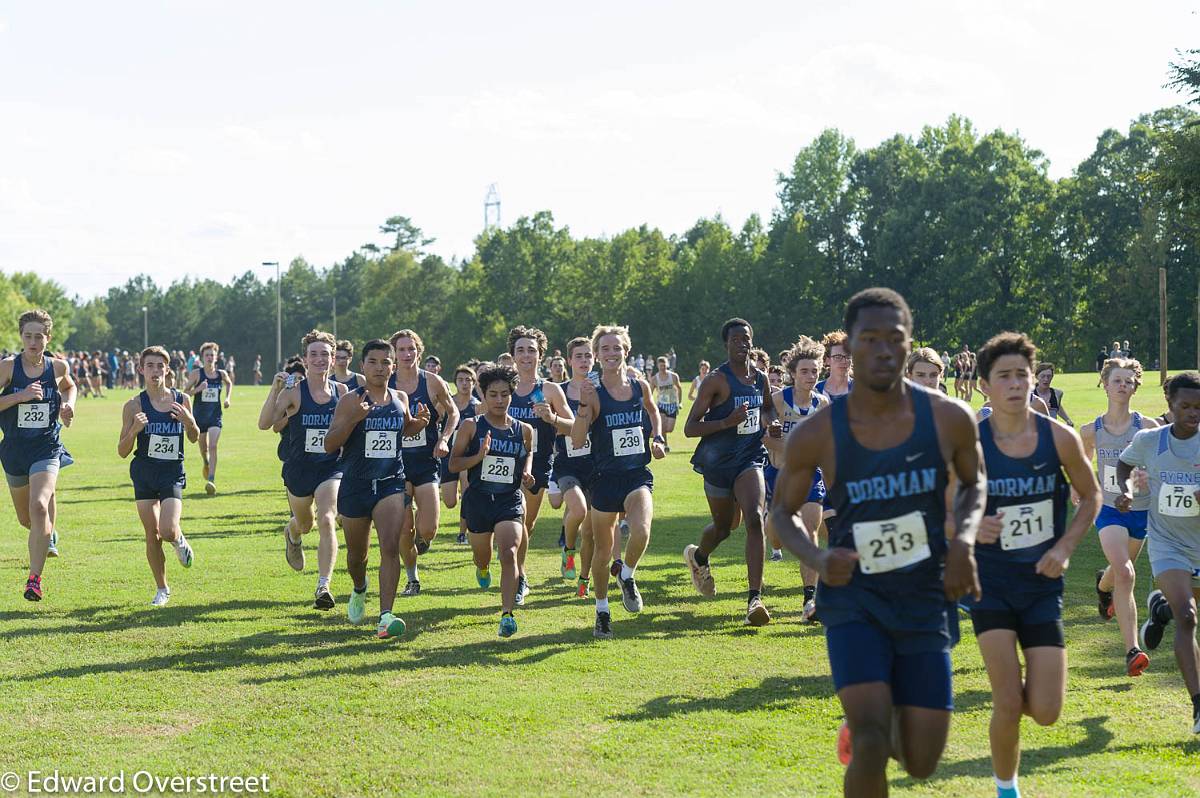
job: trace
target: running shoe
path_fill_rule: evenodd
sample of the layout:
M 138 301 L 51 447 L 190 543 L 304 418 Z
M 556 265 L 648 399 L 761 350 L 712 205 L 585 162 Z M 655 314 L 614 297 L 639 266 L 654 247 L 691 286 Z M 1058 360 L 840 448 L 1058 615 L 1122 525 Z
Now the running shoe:
M 610 565 L 609 571 L 611 576 L 619 578 L 622 567 L 624 564 L 622 559 L 618 556 Z
M 783 554 L 782 549 L 772 549 L 768 559 L 773 562 L 778 562 L 783 560 Z
M 517 624 L 514 617 L 511 613 L 503 613 L 499 625 L 498 635 L 505 638 L 510 637 L 517 631 Z
M 802 611 L 801 621 L 805 623 L 820 623 L 816 608 L 815 599 L 810 599 L 805 601 Z
M 560 537 L 558 543 L 558 547 L 565 550 L 566 546 L 565 527 L 560 527 Z
M 157 590 L 151 602 L 151 606 L 159 607 L 164 606 L 167 604 L 170 598 L 170 592 L 169 588 L 161 588 Z
M 1020 792 L 1016 786 L 1010 787 L 1001 787 L 997 786 L 997 798 L 1020 798 Z
M 314 603 L 314 609 L 323 610 L 328 610 L 334 608 L 335 604 L 335 600 L 327 586 L 317 587 L 315 592 Z
M 290 567 L 296 571 L 303 571 L 305 564 L 305 556 L 301 541 L 293 541 L 289 531 L 290 522 L 284 526 L 283 531 L 285 539 L 285 558 Z
M 365 614 L 365 606 L 366 590 L 360 591 L 352 589 L 351 595 L 347 607 L 347 616 L 349 621 L 353 624 L 358 624 L 363 621 Z
M 43 598 L 43 593 L 40 580 L 40 576 L 36 576 L 31 574 L 27 581 L 24 591 L 24 596 L 27 601 L 39 601 Z
M 519 606 L 523 606 L 529 591 L 529 586 L 526 577 L 523 575 L 519 575 L 517 589 L 515 596 L 515 603 Z
M 597 611 L 594 628 L 594 637 L 600 639 L 611 639 L 612 637 L 610 612 L 605 611 Z
M 1147 655 L 1136 646 L 1128 652 L 1126 657 L 1127 675 L 1131 677 L 1136 677 L 1141 675 L 1147 668 L 1149 664 L 1149 659 Z
M 174 544 L 175 552 L 179 561 L 184 568 L 189 568 L 193 565 L 194 554 L 191 546 L 183 536 L 182 532 L 180 532 L 177 539 Z
M 564 548 L 561 558 L 562 559 L 561 568 L 562 576 L 565 580 L 574 581 L 577 576 L 574 553 L 572 552 L 568 553 Z
M 430 542 L 419 535 L 417 535 L 414 543 L 416 551 L 419 556 L 427 553 L 430 547 Z
M 837 739 L 837 756 L 840 763 L 844 766 L 848 766 L 852 758 L 852 746 L 851 733 L 847 722 L 843 721 L 839 729 Z
M 456 544 L 461 545 L 467 545 L 467 537 L 465 532 L 459 532 L 456 538 Z
M 639 613 L 643 608 L 643 601 L 639 590 L 633 576 L 626 579 L 620 579 L 623 605 L 628 612 L 633 613 Z
M 385 612 L 380 617 L 376 632 L 378 639 L 387 639 L 402 636 L 405 631 L 405 624 L 403 620 L 397 617 L 391 612 Z
M 751 626 L 759 627 L 767 625 L 770 621 L 770 616 L 768 611 L 760 597 L 756 596 L 748 602 L 748 606 L 745 624 Z
M 52 530 L 47 550 L 47 557 L 51 557 L 58 558 L 60 555 L 57 545 L 58 541 L 57 532 L 56 530 Z
M 1160 590 L 1155 590 L 1149 594 L 1147 599 L 1148 617 L 1141 627 L 1139 635 L 1142 649 L 1147 652 L 1157 649 L 1161 641 L 1170 618 L 1169 607 L 1164 596 Z M 1166 615 L 1166 620 L 1159 620 L 1162 615 Z
M 715 584 L 708 565 L 700 566 L 694 558 L 698 548 L 695 544 L 690 544 L 684 548 L 683 554 L 685 562 L 689 568 L 693 587 L 702 595 L 711 597 L 715 595 Z
M 207 495 L 211 496 L 216 493 L 216 489 L 215 482 L 211 480 L 208 480 L 205 485 L 205 490 Z
M 1096 573 L 1096 591 L 1098 598 L 1098 610 L 1100 617 L 1104 620 L 1110 620 L 1114 617 L 1113 596 L 1112 591 L 1105 591 L 1101 590 L 1100 585 L 1105 569 L 1099 569 Z
M 630 535 L 630 529 L 629 524 L 627 520 L 621 520 L 619 524 L 619 529 L 622 539 L 628 539 Z
M 419 580 L 409 580 L 400 595 L 404 597 L 412 597 L 416 596 L 420 593 L 421 587 Z
M 588 594 L 588 579 L 579 579 L 576 594 L 577 598 L 587 598 Z
M 490 567 L 488 568 L 476 568 L 476 576 L 479 587 L 486 590 L 486 589 L 490 588 L 491 580 Z
M 1195 734 L 1200 734 L 1200 705 L 1195 705 L 1193 712 L 1193 722 L 1192 732 Z

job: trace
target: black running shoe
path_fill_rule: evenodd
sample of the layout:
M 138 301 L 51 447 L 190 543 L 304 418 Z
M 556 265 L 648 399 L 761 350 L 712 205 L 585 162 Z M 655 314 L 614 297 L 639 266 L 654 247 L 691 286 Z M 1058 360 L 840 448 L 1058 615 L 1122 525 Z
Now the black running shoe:
M 317 590 L 315 595 L 314 608 L 321 610 L 327 610 L 332 609 L 335 605 L 335 600 L 331 593 L 327 587 L 322 587 Z
M 1112 591 L 1105 591 L 1101 590 L 1100 585 L 1105 570 L 1101 569 L 1096 572 L 1096 591 L 1098 598 L 1098 610 L 1100 617 L 1104 620 L 1108 620 L 1112 619 L 1114 615 L 1113 600 L 1113 595 Z
M 421 587 L 419 580 L 409 580 L 400 595 L 404 597 L 409 597 L 416 596 L 420 593 Z
M 1140 630 L 1141 646 L 1144 651 L 1152 651 L 1157 649 L 1163 637 L 1169 617 L 1163 609 L 1169 610 L 1169 606 L 1161 591 L 1155 590 L 1147 598 L 1148 616 Z M 1166 614 L 1166 622 L 1162 619 Z
M 597 611 L 594 628 L 594 637 L 598 639 L 611 639 L 612 637 L 610 613 L 605 611 Z
M 631 613 L 637 613 L 641 611 L 643 607 L 643 601 L 639 590 L 633 577 L 626 579 L 620 579 L 623 603 L 626 610 Z
M 425 554 L 430 549 L 430 541 L 426 540 L 419 535 L 415 538 L 415 548 L 418 556 Z
M 467 545 L 467 537 L 465 532 L 459 532 L 455 542 L 459 545 Z
M 560 529 L 560 537 L 558 543 L 558 548 L 562 549 L 566 547 L 565 527 Z

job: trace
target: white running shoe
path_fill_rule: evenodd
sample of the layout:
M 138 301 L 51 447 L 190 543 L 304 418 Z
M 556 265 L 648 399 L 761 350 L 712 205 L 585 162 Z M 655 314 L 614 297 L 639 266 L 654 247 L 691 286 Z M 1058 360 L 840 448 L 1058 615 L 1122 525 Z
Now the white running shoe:
M 180 531 L 177 541 L 172 542 L 179 561 L 184 568 L 188 568 L 192 567 L 194 555 L 191 547 Z
M 689 568 L 692 583 L 695 589 L 702 595 L 711 597 L 715 595 L 715 583 L 708 565 L 700 566 L 695 559 L 695 554 L 699 547 L 694 544 L 690 544 L 685 547 L 683 554 L 685 562 Z
M 170 598 L 170 592 L 169 588 L 162 588 L 157 590 L 155 595 L 151 602 L 151 606 L 159 607 L 164 606 L 167 604 Z

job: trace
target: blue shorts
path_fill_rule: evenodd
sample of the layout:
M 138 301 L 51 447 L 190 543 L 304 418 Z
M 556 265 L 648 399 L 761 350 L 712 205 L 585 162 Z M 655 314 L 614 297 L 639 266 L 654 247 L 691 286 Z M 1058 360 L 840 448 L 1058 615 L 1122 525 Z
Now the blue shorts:
M 1111 506 L 1103 505 L 1095 521 L 1097 532 L 1107 526 L 1117 526 L 1124 527 L 1131 538 L 1138 540 L 1145 540 L 1147 533 L 1148 510 L 1133 510 L 1126 512 L 1122 512 Z
M 60 442 L 42 440 L 31 446 L 14 438 L 11 442 L 7 440 L 0 443 L 0 461 L 10 487 L 22 487 L 29 484 L 29 475 L 42 472 L 56 472 L 74 463 L 73 459 Z
M 462 495 L 461 514 L 465 521 L 469 532 L 480 534 L 491 534 L 496 525 L 505 521 L 513 521 L 524 522 L 524 500 L 521 491 L 517 489 L 500 493 L 492 493 L 470 488 Z
M 397 477 L 381 480 L 366 480 L 343 477 L 337 501 L 338 515 L 349 518 L 358 518 L 371 517 L 375 506 L 381 501 L 389 496 L 399 494 L 404 495 L 404 503 L 407 507 L 412 500 L 406 493 L 405 481 L 403 477 Z
M 300 498 L 313 496 L 317 488 L 323 483 L 332 479 L 339 479 L 343 476 L 339 463 L 335 460 L 324 464 L 315 465 L 304 462 L 285 462 L 282 471 L 283 480 L 286 488 L 291 495 Z
M 672 418 L 677 418 L 679 411 L 679 404 L 658 404 L 657 407 L 661 415 Z
M 993 585 L 984 586 L 982 598 L 978 601 L 968 598 L 962 603 L 970 609 L 975 636 L 996 629 L 1006 629 L 1016 633 L 1022 648 L 1045 646 L 1065 647 L 1062 619 L 1063 594 L 1061 581 L 1054 589 L 1027 588 L 1021 581 L 1016 581 L 1016 588 L 998 589 Z
M 130 474 L 136 501 L 162 501 L 168 499 L 182 499 L 183 491 L 186 487 L 186 476 L 181 462 L 154 462 L 136 457 L 130 463 Z
M 534 496 L 547 488 L 550 480 L 552 466 L 549 460 L 543 463 L 535 459 L 532 465 L 532 473 L 534 477 L 534 485 L 526 489 Z
M 222 418 L 218 415 L 216 418 L 196 419 L 197 425 L 200 433 L 204 433 L 209 429 L 214 427 L 218 428 L 222 428 Z
M 700 472 L 704 481 L 704 492 L 707 497 L 718 498 L 727 498 L 732 496 L 735 482 L 744 473 L 752 469 L 763 470 L 767 464 L 765 456 L 758 456 L 738 466 L 714 468 L 707 468 Z
M 612 513 L 624 511 L 624 502 L 629 495 L 643 487 L 653 492 L 654 478 L 652 473 L 646 466 L 605 474 L 593 473 L 591 481 L 591 506 L 600 512 Z
M 450 459 L 448 455 L 447 457 L 438 459 L 438 480 L 440 484 L 444 484 L 457 481 L 460 475 L 456 474 L 450 472 L 448 464 Z
M 853 685 L 880 682 L 891 685 L 893 705 L 910 706 L 949 711 L 953 710 L 952 674 L 951 657 L 948 651 L 933 651 L 904 654 L 897 653 L 893 635 L 876 625 L 868 622 L 852 622 L 825 628 L 827 649 L 836 692 Z
M 405 471 L 405 479 L 415 487 L 430 483 L 438 484 L 440 477 L 440 470 L 439 461 L 429 453 L 422 452 L 411 456 L 402 454 Z

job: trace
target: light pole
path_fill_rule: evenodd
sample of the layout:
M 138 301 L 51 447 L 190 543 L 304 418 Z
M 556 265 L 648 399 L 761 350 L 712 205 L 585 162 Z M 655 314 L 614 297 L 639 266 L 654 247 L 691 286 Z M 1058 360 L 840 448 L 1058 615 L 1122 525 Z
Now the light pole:
M 143 305 L 141 309 L 143 313 L 143 349 L 148 348 L 148 306 Z
M 281 317 L 282 319 L 281 304 L 280 267 L 279 262 L 262 262 L 262 266 L 274 266 L 276 270 L 277 317 L 277 333 L 276 337 L 277 351 L 277 371 L 283 369 L 281 338 Z

